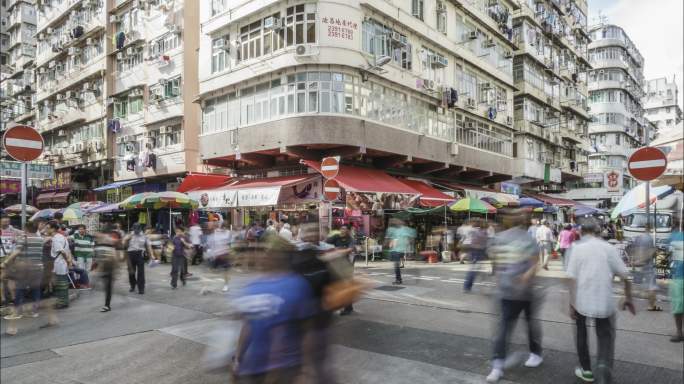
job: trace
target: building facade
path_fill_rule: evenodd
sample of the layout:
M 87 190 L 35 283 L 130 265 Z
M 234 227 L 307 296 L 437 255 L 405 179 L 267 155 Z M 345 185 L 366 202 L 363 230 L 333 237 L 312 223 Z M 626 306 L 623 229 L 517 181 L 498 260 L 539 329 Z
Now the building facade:
M 561 191 L 564 185 L 580 178 L 587 165 L 588 130 L 589 112 L 588 114 L 586 72 L 591 66 L 588 60 L 587 1 L 547 1 L 527 0 L 521 2 L 521 8 L 513 20 L 513 38 L 518 47 L 513 64 L 514 81 L 517 88 L 514 101 L 515 109 L 517 160 L 519 172 L 516 179 L 524 185 L 522 189 L 553 192 Z
M 168 0 L 53 0 L 38 2 L 37 53 L 35 63 L 36 83 L 36 126 L 44 136 L 47 150 L 45 156 L 55 167 L 56 178 L 46 183 L 46 190 L 70 188 L 74 190 L 87 191 L 112 181 L 144 178 L 160 190 L 166 189 L 165 183 L 197 167 L 197 138 L 199 123 L 199 105 L 191 103 L 197 92 L 198 3 Z
M 678 103 L 678 91 L 677 86 L 674 80 L 670 82 L 664 77 L 655 79 L 647 80 L 645 87 L 645 93 L 643 102 L 645 111 L 645 117 L 656 125 L 659 130 L 672 129 L 682 121 L 682 110 Z
M 0 32 L 0 54 L 2 65 L 2 118 L 3 130 L 6 125 L 24 124 L 33 125 L 32 97 L 35 85 L 34 80 L 33 61 L 36 54 L 35 40 L 36 24 L 36 13 L 33 1 L 25 0 L 10 0 L 3 3 L 3 7 L 1 11 L 2 25 Z
M 582 180 L 574 184 L 566 196 L 590 204 L 606 207 L 614 206 L 626 191 L 637 184 L 627 170 L 627 160 L 635 149 L 643 146 L 647 139 L 647 135 L 655 136 L 655 129 L 644 117 L 644 109 L 642 104 L 644 79 L 643 74 L 644 59 L 626 33 L 621 27 L 609 24 L 600 24 L 589 29 L 592 41 L 589 47 L 590 61 L 593 67 L 588 74 L 589 94 L 589 103 L 591 114 L 589 132 L 592 148 L 589 158 L 588 169 Z
M 203 3 L 200 9 L 202 32 L 200 43 L 200 101 L 203 110 L 200 152 L 202 161 L 209 165 L 229 167 L 237 172 L 254 172 L 260 169 L 284 169 L 297 166 L 300 159 L 319 159 L 326 155 L 339 155 L 348 160 L 402 173 L 488 184 L 527 174 L 516 158 L 523 156 L 518 141 L 521 124 L 516 125 L 514 117 L 525 120 L 524 109 L 514 113 L 514 100 L 518 90 L 514 75 L 514 58 L 520 54 L 514 35 L 516 15 L 522 12 L 517 2 L 499 1 L 417 1 L 398 4 L 384 1 L 349 2 L 321 1 L 246 3 L 219 1 Z M 560 94 L 557 89 L 555 102 L 560 111 Z

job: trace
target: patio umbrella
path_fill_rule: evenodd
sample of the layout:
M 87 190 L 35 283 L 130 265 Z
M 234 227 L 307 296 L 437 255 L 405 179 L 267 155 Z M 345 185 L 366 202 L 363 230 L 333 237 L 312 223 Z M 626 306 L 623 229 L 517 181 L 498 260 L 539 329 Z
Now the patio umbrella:
M 184 209 L 196 209 L 199 205 L 198 201 L 189 197 L 187 194 L 171 191 L 161 192 L 153 193 L 144 197 L 141 202 L 142 208 L 150 208 L 157 209 L 161 208 Z
M 121 210 L 120 205 L 119 203 L 114 203 L 110 204 L 103 204 L 102 206 L 91 209 L 86 213 L 91 214 L 107 213 L 116 212 Z
M 4 212 L 6 213 L 15 214 L 21 214 L 22 210 L 22 205 L 20 204 L 15 204 L 4 208 Z M 34 214 L 39 211 L 39 209 L 30 205 L 26 205 L 26 209 L 27 215 L 30 215 Z
M 33 221 L 41 219 L 44 220 L 49 220 L 53 218 L 54 214 L 55 213 L 60 210 L 56 209 L 48 208 L 49 209 L 44 209 L 40 210 L 34 214 L 29 218 L 29 221 Z
M 573 207 L 573 211 L 576 216 L 584 216 L 596 214 L 602 212 L 602 210 L 596 208 L 581 204 L 578 204 Z
M 146 208 L 142 206 L 143 199 L 146 197 L 155 194 L 152 192 L 143 192 L 130 196 L 119 203 L 119 207 L 123 210 L 128 210 Z
M 85 202 L 81 202 L 73 203 L 66 208 L 79 209 L 84 213 L 86 213 L 93 209 L 103 206 L 106 203 L 99 201 L 89 201 Z
M 611 213 L 611 219 L 615 219 L 619 216 L 626 212 L 645 207 L 646 199 L 646 183 L 642 183 L 626 193 Z M 661 186 L 655 187 L 651 184 L 649 191 L 651 204 L 658 199 L 661 199 L 675 191 L 671 186 Z
M 99 207 L 105 203 L 99 202 L 78 202 L 68 206 L 68 207 L 59 211 L 63 214 L 63 219 L 66 221 L 70 221 L 81 220 L 84 214 L 85 214 L 90 210 Z
M 450 210 L 454 212 L 468 212 L 468 214 L 473 213 L 491 214 L 496 213 L 496 208 L 484 201 L 469 197 L 467 197 L 459 200 L 455 203 L 450 206 Z

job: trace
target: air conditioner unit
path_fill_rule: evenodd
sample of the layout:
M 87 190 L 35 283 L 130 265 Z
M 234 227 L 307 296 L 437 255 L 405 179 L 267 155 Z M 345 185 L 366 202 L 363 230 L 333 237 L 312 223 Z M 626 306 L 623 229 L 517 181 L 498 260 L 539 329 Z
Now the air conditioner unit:
M 59 130 L 58 132 L 58 136 L 62 137 L 65 136 L 66 136 L 66 134 L 65 130 Z
M 168 28 L 170 33 L 177 33 L 177 34 L 182 32 L 182 30 L 180 26 L 175 24 L 171 24 L 173 25 L 168 25 L 167 28 Z
M 509 116 L 507 116 L 506 119 L 506 123 L 508 126 L 512 126 L 514 122 L 513 117 Z
M 492 88 L 491 83 L 489 82 L 483 82 L 479 84 L 482 90 L 483 89 L 487 90 Z
M 153 131 L 147 131 L 144 133 L 144 137 L 146 138 L 150 138 L 153 137 Z
M 159 84 L 163 86 L 167 84 L 168 83 L 168 79 L 164 78 L 160 78 L 159 80 Z
M 133 47 L 128 47 L 126 50 L 126 55 L 132 55 L 134 54 L 134 50 Z
M 435 84 L 433 80 L 429 79 L 423 79 L 423 88 L 427 90 L 434 90 Z
M 475 123 L 471 121 L 467 121 L 466 123 L 465 121 L 465 128 L 468 129 L 475 129 Z
M 74 152 L 83 152 L 85 149 L 84 143 L 83 142 L 79 142 L 79 143 L 74 144 Z
M 94 39 L 92 38 L 87 38 L 86 41 L 86 45 L 94 45 Z
M 56 99 L 57 101 L 61 101 L 65 99 L 64 94 L 59 93 L 57 94 L 56 95 Z
M 47 28 L 46 31 L 47 34 L 52 34 L 54 31 L 54 29 L 52 28 Z
M 64 70 L 64 65 L 60 63 L 61 64 L 56 64 L 55 67 L 55 71 L 59 72 L 63 72 Z
M 430 62 L 433 67 L 447 67 L 448 65 L 448 60 L 446 57 L 439 55 L 431 55 L 430 58 Z
M 465 100 L 465 107 L 470 109 L 474 109 L 476 108 L 476 104 L 474 99 L 470 98 L 469 98 Z
M 87 82 L 83 84 L 83 88 L 81 88 L 85 91 L 87 91 L 91 89 L 91 84 L 88 82 Z
M 66 99 L 69 99 L 76 98 L 76 92 L 72 91 L 66 91 Z
M 298 57 L 306 57 L 315 55 L 315 53 L 311 46 L 304 44 L 300 44 L 296 46 L 295 51 L 295 55 Z
M 120 17 L 117 15 L 110 15 L 109 20 L 110 23 L 119 23 L 120 21 Z
M 45 67 L 41 67 L 41 69 L 40 67 L 38 71 L 39 73 L 40 74 L 44 74 L 46 73 L 46 69 Z
M 476 40 L 478 36 L 477 31 L 471 31 L 466 34 L 466 39 L 471 40 Z
M 166 134 L 164 133 L 170 132 L 170 129 L 166 126 L 161 126 L 159 129 L 159 133 L 162 134 Z
M 43 40 L 45 39 L 45 35 L 44 33 L 40 33 L 38 36 L 38 40 Z
M 282 28 L 282 19 L 271 16 L 264 19 L 263 23 L 263 27 L 266 29 L 271 30 L 277 30 Z
M 482 46 L 485 48 L 491 48 L 496 46 L 496 45 L 493 38 L 489 37 L 483 41 Z
M 122 52 L 117 52 L 116 57 L 117 60 L 123 60 L 124 56 Z
M 142 96 L 143 94 L 143 90 L 140 88 L 136 88 L 130 92 L 129 97 L 135 97 Z
M 124 137 L 122 136 L 120 136 L 116 138 L 116 142 L 117 144 L 121 144 L 124 143 Z

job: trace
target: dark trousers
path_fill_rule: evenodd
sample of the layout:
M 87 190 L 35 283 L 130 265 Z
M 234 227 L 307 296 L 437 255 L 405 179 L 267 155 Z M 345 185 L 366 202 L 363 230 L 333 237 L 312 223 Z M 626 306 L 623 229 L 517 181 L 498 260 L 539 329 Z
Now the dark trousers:
M 72 280 L 76 284 L 80 286 L 86 286 L 90 284 L 89 277 L 87 271 L 84 269 L 80 268 L 73 266 L 75 267 L 70 268 L 69 270 L 69 274 Z M 78 278 L 76 278 L 76 275 L 78 275 Z
M 403 253 L 397 252 L 392 251 L 391 253 L 390 251 L 390 257 L 394 264 L 395 278 L 396 281 L 401 282 L 402 280 L 400 268 L 401 258 L 403 255 Z
M 513 329 L 521 312 L 524 312 L 528 330 L 528 339 L 530 352 L 539 355 L 542 353 L 541 338 L 542 337 L 541 330 L 538 320 L 533 318 L 535 311 L 534 305 L 537 304 L 533 301 L 519 300 L 507 300 L 501 300 L 501 316 L 498 331 L 494 343 L 494 359 L 505 359 L 507 350 L 507 346 L 510 335 Z
M 203 258 L 203 247 L 200 245 L 194 245 L 195 252 L 193 256 L 191 264 L 194 265 L 199 264 L 202 262 Z
M 105 293 L 105 306 L 110 307 L 111 300 L 114 280 L 115 274 L 115 269 L 116 265 L 114 261 L 108 260 L 104 260 L 102 269 L 103 271 L 102 276 Z
M 183 256 L 172 256 L 171 285 L 173 288 L 177 287 L 177 282 L 180 273 L 180 279 L 184 286 L 185 285 L 187 270 L 187 259 Z
M 138 292 L 140 293 L 144 293 L 145 285 L 144 260 L 142 251 L 128 251 L 128 256 L 130 268 L 129 271 L 129 281 L 131 289 L 135 290 L 137 284 Z
M 594 375 L 597 382 L 602 384 L 611 383 L 614 354 L 615 328 L 615 316 L 607 318 L 594 318 L 597 340 L 597 365 Z M 587 317 L 576 312 L 576 345 L 579 359 L 582 369 L 589 371 L 591 367 L 586 321 Z
M 30 292 L 33 301 L 33 305 L 34 311 L 38 307 L 41 297 L 41 282 L 42 272 L 34 274 L 33 275 L 24 280 L 17 281 L 15 296 L 15 304 L 16 308 L 20 310 L 28 290 Z
M 467 274 L 464 284 L 464 288 L 466 291 L 470 291 L 474 283 L 475 279 L 477 273 L 475 265 L 478 262 L 483 258 L 484 252 L 482 249 L 474 249 L 474 248 L 470 250 L 470 254 L 472 265 Z

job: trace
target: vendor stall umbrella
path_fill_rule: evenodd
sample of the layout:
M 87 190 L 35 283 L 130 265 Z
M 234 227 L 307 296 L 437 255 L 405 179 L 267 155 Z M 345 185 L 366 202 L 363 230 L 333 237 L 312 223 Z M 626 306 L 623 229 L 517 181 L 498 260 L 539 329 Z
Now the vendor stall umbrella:
M 496 208 L 485 202 L 481 200 L 469 197 L 467 197 L 459 200 L 455 203 L 450 206 L 450 210 L 454 212 L 468 212 L 469 219 L 471 213 L 492 214 L 496 213 Z
M 78 202 L 70 205 L 66 208 L 60 210 L 63 216 L 63 220 L 68 221 L 72 221 L 81 220 L 83 217 L 89 210 L 97 208 L 105 204 L 101 202 Z
M 14 204 L 4 208 L 4 213 L 9 214 L 21 214 L 22 210 L 22 205 L 20 204 Z M 30 205 L 26 205 L 26 210 L 27 214 L 34 214 L 39 211 L 39 209 Z
M 58 209 L 48 208 L 40 210 L 34 214 L 30 217 L 29 221 L 42 220 L 50 220 L 54 218 L 54 214 L 59 211 Z
M 187 195 L 183 193 L 171 191 L 164 192 L 158 192 L 147 195 L 141 200 L 140 205 L 141 208 L 150 208 L 154 209 L 167 208 L 169 209 L 169 235 L 172 235 L 173 218 L 172 220 L 173 209 L 195 209 L 199 206 L 199 202 L 191 198 Z
M 641 183 L 636 187 L 627 192 L 622 198 L 616 207 L 611 211 L 611 219 L 615 219 L 622 214 L 632 210 L 644 207 L 646 202 L 646 183 Z M 651 185 L 649 190 L 650 202 L 652 203 L 659 199 L 661 199 L 675 191 L 671 186 L 663 186 L 655 187 Z
M 155 194 L 152 192 L 143 192 L 130 196 L 124 200 L 119 203 L 119 206 L 122 210 L 143 209 L 142 202 L 145 197 Z

